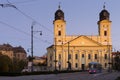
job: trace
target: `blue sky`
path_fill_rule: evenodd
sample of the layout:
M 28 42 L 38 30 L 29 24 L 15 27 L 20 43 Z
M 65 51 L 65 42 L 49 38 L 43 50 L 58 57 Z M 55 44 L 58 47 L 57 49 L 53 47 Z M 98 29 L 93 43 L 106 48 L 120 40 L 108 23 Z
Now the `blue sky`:
M 98 27 L 97 22 L 99 19 L 99 14 L 103 7 L 104 2 L 106 2 L 106 9 L 109 11 L 110 15 L 110 19 L 112 22 L 112 27 L 111 25 L 112 31 L 111 29 L 113 48 L 117 49 L 115 50 L 120 50 L 120 38 L 119 34 L 120 24 L 120 10 L 119 12 L 120 4 L 119 6 L 120 0 L 73 0 L 27 0 L 0 0 L 0 4 L 7 3 L 9 2 L 15 5 L 18 9 L 16 9 L 12 7 L 6 7 L 4 8 L 0 7 L 0 44 L 7 43 L 8 43 L 15 47 L 16 46 L 22 46 L 27 51 L 28 48 L 29 50 L 28 55 L 30 55 L 31 41 L 31 26 L 33 21 L 37 21 L 34 26 L 34 31 L 42 31 L 42 36 L 39 35 L 39 33 L 34 33 L 34 55 L 37 56 L 41 56 L 47 52 L 46 49 L 48 47 L 52 44 L 53 44 L 53 26 L 54 14 L 55 12 L 58 8 L 59 2 L 61 2 L 61 8 L 63 11 L 65 15 L 65 19 L 67 24 L 66 27 L 67 35 L 97 35 L 98 33 Z

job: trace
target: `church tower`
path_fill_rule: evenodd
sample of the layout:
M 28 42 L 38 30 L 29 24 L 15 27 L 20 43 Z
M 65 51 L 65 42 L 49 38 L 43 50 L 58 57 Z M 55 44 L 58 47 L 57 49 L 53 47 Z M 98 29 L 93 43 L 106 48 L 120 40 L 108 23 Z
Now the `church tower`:
M 104 4 L 103 9 L 100 13 L 99 16 L 98 27 L 98 31 L 100 38 L 102 44 L 106 45 L 110 44 L 108 45 L 112 45 L 111 40 L 111 25 L 110 16 L 109 12 L 105 9 L 105 5 Z
M 61 44 L 63 40 L 64 36 L 65 38 L 66 32 L 66 21 L 64 19 L 64 13 L 60 8 L 60 4 L 58 8 L 58 9 L 55 13 L 55 17 L 53 22 L 54 26 L 54 37 L 55 41 L 57 44 Z

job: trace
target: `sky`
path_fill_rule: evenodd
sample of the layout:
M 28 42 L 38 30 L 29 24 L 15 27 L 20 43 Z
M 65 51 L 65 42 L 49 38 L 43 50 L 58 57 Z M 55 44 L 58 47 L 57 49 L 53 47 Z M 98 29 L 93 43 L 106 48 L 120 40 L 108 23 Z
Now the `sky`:
M 99 19 L 99 14 L 103 9 L 104 1 L 105 3 L 106 9 L 110 14 L 110 20 L 112 21 L 111 32 L 112 42 L 114 51 L 115 50 L 119 50 L 120 52 L 120 35 L 119 37 L 120 29 L 120 9 L 119 11 L 120 5 L 119 6 L 120 0 L 73 0 L 75 1 L 71 0 L 0 0 L 0 4 L 11 4 L 15 6 L 16 7 L 11 6 L 7 7 L 1 7 L 0 5 L 0 44 L 8 43 L 14 47 L 18 46 L 22 46 L 26 51 L 28 55 L 31 55 L 31 26 L 33 25 L 34 34 L 33 43 L 34 46 L 33 53 L 34 56 L 41 56 L 47 53 L 47 52 L 46 48 L 53 44 L 53 25 L 54 15 L 58 8 L 60 2 L 61 9 L 64 13 L 66 22 L 66 31 L 67 35 L 98 35 L 98 27 L 97 22 Z M 42 31 L 42 35 L 40 35 L 40 33 L 35 31 Z

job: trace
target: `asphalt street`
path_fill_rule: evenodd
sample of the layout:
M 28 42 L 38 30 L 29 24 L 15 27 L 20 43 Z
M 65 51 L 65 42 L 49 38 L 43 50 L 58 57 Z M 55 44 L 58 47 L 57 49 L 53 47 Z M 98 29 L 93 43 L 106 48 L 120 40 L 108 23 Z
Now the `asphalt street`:
M 68 73 L 56 74 L 42 75 L 37 75 L 25 76 L 11 77 L 0 77 L 0 80 L 115 80 L 119 75 L 120 77 L 120 72 L 112 72 L 108 73 L 110 72 L 106 72 L 95 74 L 90 74 L 87 72 L 78 72 L 74 73 Z

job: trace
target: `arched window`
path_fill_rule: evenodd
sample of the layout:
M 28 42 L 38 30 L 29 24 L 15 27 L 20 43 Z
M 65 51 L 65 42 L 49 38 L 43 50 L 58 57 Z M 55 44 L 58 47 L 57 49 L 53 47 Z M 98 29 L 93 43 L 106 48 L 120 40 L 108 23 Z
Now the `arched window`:
M 107 36 L 107 31 L 104 31 L 104 36 Z
M 58 31 L 58 36 L 61 36 L 61 31 Z

